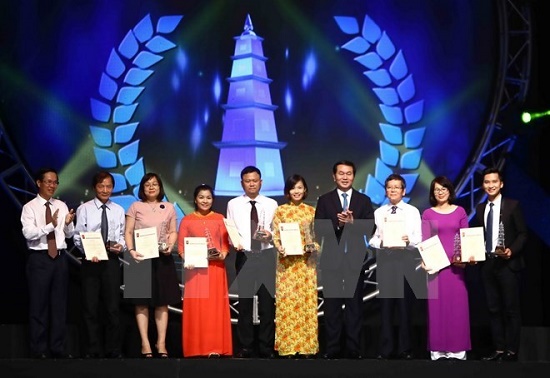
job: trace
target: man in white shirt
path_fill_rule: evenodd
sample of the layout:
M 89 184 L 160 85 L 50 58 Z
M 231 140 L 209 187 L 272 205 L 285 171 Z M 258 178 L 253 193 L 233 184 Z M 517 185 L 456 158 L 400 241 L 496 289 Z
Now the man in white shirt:
M 119 205 L 110 200 L 114 185 L 114 178 L 109 172 L 101 171 L 93 175 L 92 186 L 96 196 L 78 207 L 76 214 L 76 223 L 74 239 L 75 246 L 80 250 L 85 257 L 82 262 L 81 271 L 83 317 L 86 333 L 87 346 L 85 354 L 85 358 L 99 358 L 102 348 L 100 344 L 101 335 L 105 333 L 105 357 L 112 358 L 121 358 L 120 311 L 119 307 L 120 301 L 121 269 L 118 256 L 124 248 L 125 210 Z M 81 232 L 101 232 L 105 243 L 108 256 L 108 260 L 99 261 L 97 257 L 87 258 L 82 243 Z M 99 318 L 100 304 L 104 307 L 106 315 L 106 325 L 105 332 L 102 332 Z M 105 218 L 102 217 L 105 210 Z
M 421 216 L 417 208 L 403 201 L 406 191 L 406 182 L 400 174 L 390 174 L 385 181 L 386 196 L 389 202 L 376 209 L 374 213 L 376 228 L 375 232 L 370 241 L 371 247 L 379 249 L 377 253 L 377 279 L 380 292 L 378 296 L 381 313 L 381 325 L 379 358 L 384 359 L 395 357 L 406 359 L 412 359 L 412 350 L 410 336 L 410 326 L 411 308 L 414 297 L 408 279 L 412 277 L 410 273 L 414 271 L 414 259 L 419 254 L 415 246 L 422 241 L 421 230 Z M 394 338 L 393 325 L 394 311 L 398 309 L 399 326 L 397 350 L 394 347 Z M 400 231 L 405 234 L 399 235 L 392 235 Z
M 239 300 L 238 307 L 239 312 L 237 329 L 241 348 L 235 357 L 246 358 L 254 356 L 253 296 L 257 294 L 258 298 L 258 313 L 260 320 L 258 336 L 259 354 L 261 358 L 274 358 L 274 347 L 275 329 L 274 325 L 275 311 L 275 287 L 276 255 L 272 242 L 271 222 L 278 204 L 275 200 L 259 194 L 262 183 L 260 170 L 253 166 L 247 166 L 241 172 L 241 184 L 245 193 L 229 201 L 227 207 L 227 218 L 233 220 L 242 238 L 242 245 L 234 246 L 237 252 L 235 266 L 236 268 Z M 261 231 L 256 238 L 253 238 L 256 231 Z
M 21 215 L 22 233 L 26 240 L 29 252 L 27 261 L 26 272 L 29 290 L 29 323 L 30 351 L 32 357 L 42 359 L 50 356 L 56 358 L 68 358 L 73 357 L 65 352 L 68 279 L 69 274 L 66 253 L 67 245 L 65 239 L 72 237 L 74 230 L 74 209 L 69 210 L 67 206 L 63 201 L 53 198 L 59 184 L 57 171 L 52 168 L 41 168 L 36 175 L 36 182 L 38 189 L 38 195 L 23 206 Z

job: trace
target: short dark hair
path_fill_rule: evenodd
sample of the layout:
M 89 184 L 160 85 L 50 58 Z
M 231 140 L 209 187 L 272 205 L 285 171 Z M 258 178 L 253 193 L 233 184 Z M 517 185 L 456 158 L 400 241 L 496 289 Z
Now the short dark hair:
M 336 174 L 338 165 L 343 165 L 352 167 L 353 173 L 355 176 L 356 172 L 356 168 L 354 163 L 350 161 L 346 160 L 340 160 L 333 165 L 333 174 Z
M 450 180 L 445 176 L 436 176 L 432 181 L 430 187 L 429 201 L 432 206 L 437 206 L 437 201 L 435 197 L 434 191 L 436 183 L 449 190 L 449 194 L 448 200 L 449 204 L 453 204 L 456 199 L 456 192 L 454 186 Z
M 197 197 L 200 191 L 206 190 L 210 191 L 213 200 L 214 202 L 215 196 L 214 191 L 212 187 L 210 185 L 204 184 L 199 184 L 194 190 L 193 199 L 195 200 Z M 195 204 L 195 210 L 199 209 L 198 208 L 196 201 Z
M 305 191 L 303 197 L 304 200 L 307 196 L 308 192 L 308 187 L 304 177 L 298 174 L 293 174 L 287 178 L 284 188 L 284 194 L 288 199 L 290 196 L 290 190 L 294 188 L 295 185 L 301 181 L 303 183 Z
M 95 188 L 95 186 L 103 181 L 105 179 L 110 177 L 113 187 L 115 183 L 114 181 L 114 178 L 112 174 L 106 171 L 99 171 L 93 176 L 92 181 L 92 188 Z
M 261 172 L 257 167 L 253 166 L 248 166 L 244 168 L 243 169 L 240 176 L 242 181 L 244 175 L 251 173 L 258 173 L 261 179 Z
M 140 182 L 138 196 L 140 200 L 145 201 L 146 201 L 146 197 L 144 191 L 144 186 L 146 182 L 153 178 L 156 178 L 158 182 L 159 186 L 159 194 L 156 199 L 161 202 L 165 196 L 165 194 L 162 181 L 159 175 L 155 173 L 146 173 L 142 178 Z
M 35 181 L 41 181 L 43 180 L 46 173 L 55 173 L 55 174 L 59 179 L 59 176 L 57 170 L 51 167 L 43 167 L 39 169 L 38 170 L 35 175 Z
M 495 173 L 498 174 L 500 182 L 501 181 L 503 181 L 503 176 L 501 170 L 495 167 L 488 167 L 484 169 L 482 173 L 483 180 L 486 175 Z
M 395 173 L 391 173 L 386 179 L 385 182 L 385 186 L 386 188 L 389 181 L 396 180 L 401 181 L 402 188 L 405 189 L 406 187 L 406 182 L 404 178 L 399 174 Z

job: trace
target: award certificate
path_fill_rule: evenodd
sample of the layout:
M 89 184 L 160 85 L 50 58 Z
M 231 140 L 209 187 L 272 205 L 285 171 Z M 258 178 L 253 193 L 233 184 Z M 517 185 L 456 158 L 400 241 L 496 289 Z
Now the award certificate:
M 108 257 L 104 241 L 100 232 L 80 232 L 81 241 L 85 254 L 85 259 L 91 261 L 93 257 L 97 257 L 100 260 L 108 260 Z
M 207 237 L 184 237 L 184 267 L 192 266 L 195 268 L 208 268 L 207 249 Z
M 485 249 L 484 232 L 483 227 L 473 227 L 471 228 L 461 228 L 460 231 L 461 253 L 461 257 L 463 262 L 468 262 L 473 255 L 475 261 L 485 261 Z
M 436 235 L 418 244 L 418 249 L 420 254 L 429 274 L 433 274 L 450 265 L 449 259 L 442 245 L 438 235 Z
M 279 228 L 281 243 L 285 250 L 285 255 L 304 255 L 304 250 L 302 246 L 302 242 L 299 223 L 280 223 Z
M 230 219 L 224 218 L 223 220 L 230 239 L 233 246 L 236 248 L 240 245 L 242 246 L 241 236 L 233 220 L 234 219 Z
M 135 250 L 142 255 L 143 255 L 143 259 L 149 259 L 159 257 L 159 248 L 158 244 L 157 231 L 156 227 L 150 227 L 146 228 L 134 230 Z
M 382 240 L 382 244 L 384 248 L 399 247 L 406 247 L 406 242 L 401 238 L 406 235 L 405 226 L 405 220 L 404 216 L 400 214 L 388 216 L 384 217 Z

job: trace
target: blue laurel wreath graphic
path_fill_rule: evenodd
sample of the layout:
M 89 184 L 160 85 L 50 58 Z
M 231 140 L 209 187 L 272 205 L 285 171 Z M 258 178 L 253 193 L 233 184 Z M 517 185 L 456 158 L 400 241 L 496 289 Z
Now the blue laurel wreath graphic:
M 422 119 L 424 110 L 424 101 L 417 99 L 413 76 L 409 71 L 403 52 L 397 49 L 386 32 L 382 29 L 366 14 L 361 28 L 356 18 L 345 16 L 333 17 L 343 33 L 353 36 L 342 48 L 357 54 L 356 61 L 366 68 L 364 74 L 373 84 L 373 91 L 380 101 L 379 107 L 386 122 L 379 124 L 384 140 L 379 141 L 380 155 L 377 159 L 374 176 L 368 174 L 365 191 L 375 204 L 381 205 L 386 201 L 384 183 L 387 176 L 392 173 L 400 173 L 406 181 L 407 193 L 411 192 L 419 177 L 419 173 L 414 173 L 420 166 L 423 150 L 421 146 L 425 131 L 425 127 L 417 127 L 418 122 Z M 407 203 L 410 198 L 403 198 Z
M 133 140 L 139 123 L 132 120 L 138 105 L 137 100 L 145 88 L 143 84 L 154 72 L 151 68 L 163 59 L 161 54 L 177 46 L 162 35 L 172 33 L 181 21 L 183 15 L 173 15 L 160 17 L 155 28 L 149 13 L 125 35 L 118 48 L 113 48 L 100 81 L 99 92 L 101 99 L 91 98 L 91 111 L 93 119 L 101 124 L 89 126 L 94 144 L 94 154 L 99 168 L 110 170 L 115 180 L 113 194 L 121 193 L 132 187 L 132 195 L 114 195 L 112 199 L 126 209 L 136 199 L 140 181 L 145 173 L 143 157 L 139 157 L 139 139 Z

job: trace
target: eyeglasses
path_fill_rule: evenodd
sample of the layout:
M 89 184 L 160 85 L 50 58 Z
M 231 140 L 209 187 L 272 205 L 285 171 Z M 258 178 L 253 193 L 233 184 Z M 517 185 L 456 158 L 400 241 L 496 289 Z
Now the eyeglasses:
M 448 188 L 444 187 L 440 188 L 436 188 L 434 189 L 434 193 L 444 193 L 448 192 Z
M 395 186 L 393 187 L 386 187 L 387 192 L 388 191 L 395 190 L 401 190 L 404 188 L 400 186 Z
M 147 188 L 152 188 L 159 187 L 159 184 L 157 183 L 148 183 L 144 184 L 144 187 Z
M 52 185 L 57 186 L 59 183 L 59 181 L 49 180 L 42 180 L 40 181 L 46 185 Z

